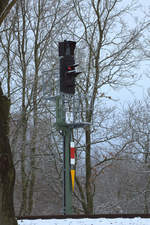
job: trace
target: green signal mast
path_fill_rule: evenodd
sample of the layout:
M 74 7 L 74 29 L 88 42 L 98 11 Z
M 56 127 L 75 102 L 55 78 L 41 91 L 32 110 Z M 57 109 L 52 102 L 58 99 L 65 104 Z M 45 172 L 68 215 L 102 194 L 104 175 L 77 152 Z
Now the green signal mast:
M 82 116 L 77 116 L 78 112 L 79 112 L 79 108 L 84 97 L 79 94 L 77 97 L 75 94 L 76 80 L 77 76 L 82 72 L 76 72 L 76 67 L 79 65 L 75 63 L 74 53 L 76 45 L 76 42 L 72 41 L 65 41 L 59 43 L 59 89 L 57 95 L 48 99 L 55 100 L 56 104 L 56 121 L 55 125 L 58 131 L 62 134 L 63 138 L 63 163 L 64 161 L 63 169 L 64 173 L 63 186 L 63 191 L 64 199 L 63 203 L 64 207 L 64 215 L 72 215 L 72 193 L 74 190 L 75 166 L 75 152 L 74 143 L 72 139 L 72 133 L 73 129 L 78 128 L 82 128 L 90 125 L 91 123 L 83 122 L 78 118 Z M 43 81 L 44 85 L 48 82 Z M 46 71 L 47 74 L 51 75 Z M 87 94 L 86 97 L 87 99 Z
M 63 137 L 63 142 L 64 150 L 63 148 L 64 160 L 64 215 L 67 215 L 72 214 L 72 193 L 74 185 L 74 177 L 75 171 L 73 167 L 70 162 L 73 162 L 73 158 L 70 157 L 74 157 L 71 151 L 74 151 L 74 148 L 71 148 L 72 139 L 71 134 L 73 129 L 76 128 L 84 127 L 88 125 L 89 127 L 90 123 L 84 123 L 78 122 L 78 124 L 75 120 L 75 96 L 74 98 L 75 91 L 75 87 L 76 83 L 75 80 L 77 76 L 82 72 L 76 72 L 76 67 L 79 65 L 75 63 L 74 55 L 74 51 L 76 46 L 76 42 L 72 41 L 65 41 L 59 43 L 59 55 L 60 59 L 59 64 L 60 82 L 59 84 L 60 90 L 60 94 L 57 98 L 56 103 L 56 123 L 57 129 L 62 131 Z M 68 101 L 69 107 L 69 112 L 67 112 L 64 106 L 67 101 Z M 68 116 L 70 119 L 69 124 L 68 121 Z
M 76 72 L 75 68 L 76 68 L 77 64 L 76 66 L 74 56 L 74 51 L 76 46 L 76 42 L 70 41 L 59 42 L 59 54 L 60 60 L 59 64 L 60 82 L 60 95 L 57 100 L 56 103 L 56 123 L 57 129 L 62 131 L 63 137 L 63 146 L 64 168 L 64 183 L 63 181 L 64 187 L 64 215 L 71 215 L 72 213 L 72 182 L 74 182 L 74 177 L 71 178 L 71 168 L 72 170 L 70 163 L 70 150 L 71 136 L 72 130 L 75 126 L 72 124 L 67 124 L 66 121 L 66 113 L 64 107 L 64 103 L 66 95 L 69 95 L 71 98 L 75 93 L 75 79 L 78 74 L 80 74 L 80 72 Z

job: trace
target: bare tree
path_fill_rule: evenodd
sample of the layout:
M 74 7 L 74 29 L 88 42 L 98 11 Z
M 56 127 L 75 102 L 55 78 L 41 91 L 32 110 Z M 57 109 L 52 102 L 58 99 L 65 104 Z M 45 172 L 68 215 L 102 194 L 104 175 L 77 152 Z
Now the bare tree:
M 135 73 L 135 69 L 138 62 L 139 62 L 138 53 L 139 38 L 145 26 L 138 25 L 132 29 L 125 23 L 124 19 L 127 14 L 132 11 L 134 5 L 130 4 L 123 7 L 120 0 L 109 0 L 104 1 L 96 0 L 87 1 L 86 3 L 83 1 L 73 0 L 73 9 L 80 27 L 80 32 L 79 31 L 79 27 L 74 26 L 73 33 L 72 35 L 77 38 L 77 40 L 81 42 L 81 46 L 82 50 L 78 51 L 83 53 L 78 57 L 82 59 L 82 70 L 85 71 L 78 83 L 79 92 L 88 97 L 82 100 L 83 108 L 87 109 L 86 113 L 83 120 L 91 123 L 94 116 L 94 122 L 98 121 L 100 117 L 96 115 L 100 104 L 102 105 L 104 98 L 111 99 L 111 96 L 107 95 L 107 90 L 112 87 L 115 88 L 128 85 L 132 85 L 138 78 Z M 77 182 L 81 200 L 84 195 L 84 213 L 89 214 L 93 213 L 93 189 L 91 180 L 93 175 L 92 162 L 92 144 L 96 137 L 98 143 L 97 130 L 95 125 L 94 136 L 95 138 L 92 137 L 92 127 L 85 128 L 85 163 L 86 165 L 85 186 L 81 187 L 81 183 Z M 82 56 L 84 53 L 84 61 Z M 106 137 L 106 143 L 108 140 Z
M 16 225 L 17 223 L 15 217 L 13 201 L 14 186 L 15 178 L 15 170 L 13 164 L 11 150 L 9 143 L 8 135 L 9 129 L 8 120 L 9 116 L 10 102 L 6 96 L 4 96 L 0 85 L 0 106 L 1 104 L 0 111 L 0 172 L 0 197 L 1 202 L 0 209 L 0 220 L 1 224 L 12 224 Z
M 1 195 L 0 203 L 1 201 L 0 210 L 0 223 L 3 224 L 7 225 L 8 224 L 17 225 L 17 222 L 15 216 L 13 200 L 14 187 L 15 179 L 15 169 L 13 163 L 11 150 L 8 137 L 9 131 L 9 125 L 8 121 L 9 119 L 10 101 L 7 97 L 3 95 L 3 92 L 1 86 L 1 82 L 0 84 L 0 106 L 1 104 L 0 111 L 0 162 L 1 160 L 0 167 L 1 167 L 0 171 L 0 197 Z M 1 25 L 4 19 L 16 1 L 12 1 L 10 5 L 7 5 L 9 1 L 5 0 L 7 1 L 0 1 L 0 25 Z
M 14 6 L 17 0 L 11 0 L 13 1 L 7 0 L 1 0 L 0 3 L 0 26 L 4 20 L 8 15 L 8 14 L 13 6 Z
M 150 197 L 149 193 L 150 185 L 150 177 L 149 175 L 150 161 L 150 114 L 149 116 L 150 109 L 149 98 L 143 100 L 145 101 L 136 101 L 131 105 L 129 107 L 125 112 L 125 116 L 124 117 L 126 122 L 127 130 L 122 137 L 124 140 L 129 138 L 133 140 L 132 141 L 126 150 L 126 153 L 130 155 L 130 159 L 132 156 L 132 159 L 138 162 L 141 166 L 140 172 L 138 169 L 138 173 L 142 175 L 141 176 L 143 181 L 142 183 L 142 187 L 140 191 L 140 195 L 142 196 L 143 206 L 143 212 L 145 213 L 149 213 Z
M 12 118 L 14 118 L 14 123 L 17 127 L 13 127 L 11 138 L 11 142 L 17 169 L 17 183 L 21 181 L 21 195 L 19 204 L 20 210 L 19 214 L 22 215 L 31 214 L 35 201 L 36 194 L 34 188 L 37 190 L 37 186 L 35 186 L 38 182 L 36 178 L 37 171 L 40 167 L 36 156 L 39 155 L 45 157 L 44 154 L 49 151 L 53 151 L 52 147 L 47 149 L 45 147 L 43 152 L 43 144 L 47 146 L 46 142 L 43 141 L 39 135 L 41 135 L 40 128 L 40 122 L 43 118 L 42 114 L 44 110 L 41 102 L 42 92 L 42 70 L 51 68 L 52 58 L 53 56 L 53 63 L 56 56 L 55 50 L 56 48 L 55 37 L 59 38 L 59 29 L 62 28 L 62 21 L 67 20 L 66 18 L 69 12 L 65 2 L 64 5 L 67 9 L 63 12 L 62 1 L 54 1 L 50 2 L 46 0 L 42 1 L 40 0 L 36 2 L 26 1 L 20 0 L 16 6 L 15 18 L 15 22 L 7 24 L 8 28 L 10 25 L 12 33 L 9 33 L 10 40 L 14 41 L 11 46 L 7 40 L 0 40 L 3 45 L 2 54 L 5 55 L 7 65 L 11 64 L 11 71 L 9 79 L 5 79 L 9 85 L 9 92 L 12 99 L 14 100 Z M 8 72 L 8 68 L 4 62 L 3 65 L 3 69 Z M 47 122 L 52 113 L 47 111 Z M 5 49 L 5 45 L 8 46 L 9 54 Z M 47 135 L 47 139 L 49 138 L 49 134 L 45 133 L 44 136 Z M 42 140 L 42 145 L 38 139 Z M 20 175 L 20 168 L 21 170 L 21 178 Z M 10 53 L 10 59 L 8 57 Z

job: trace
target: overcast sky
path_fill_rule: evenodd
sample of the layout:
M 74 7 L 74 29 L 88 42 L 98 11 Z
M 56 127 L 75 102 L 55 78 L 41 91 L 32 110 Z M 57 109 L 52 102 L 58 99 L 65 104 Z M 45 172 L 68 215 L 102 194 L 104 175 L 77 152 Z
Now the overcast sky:
M 143 99 L 144 96 L 147 95 L 149 89 L 149 97 L 150 95 L 150 78 L 149 78 L 145 75 L 149 75 L 150 73 L 150 59 L 149 61 L 145 61 L 140 67 L 138 70 L 138 71 L 142 77 L 141 78 L 136 84 L 137 85 L 127 88 L 123 88 L 119 90 L 113 91 L 110 93 L 114 99 L 119 100 L 117 101 L 116 101 L 112 104 L 122 105 L 126 104 L 129 102 L 133 102 L 134 99 Z M 150 11 L 150 0 L 137 0 L 141 6 L 133 16 L 139 21 L 145 15 L 144 12 L 144 11 L 146 12 Z M 132 27 L 131 20 L 133 23 L 134 19 L 130 18 L 130 24 Z M 132 0 L 128 0 L 130 1 Z

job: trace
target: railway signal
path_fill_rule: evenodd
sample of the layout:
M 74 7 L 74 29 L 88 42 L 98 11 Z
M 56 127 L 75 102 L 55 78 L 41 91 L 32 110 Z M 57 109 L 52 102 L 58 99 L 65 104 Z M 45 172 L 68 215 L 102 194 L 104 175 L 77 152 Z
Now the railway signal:
M 76 77 L 81 73 L 76 71 L 76 67 L 79 65 L 75 63 L 74 50 L 75 52 L 76 42 L 72 41 L 65 41 L 59 43 L 59 64 L 60 80 L 59 84 L 60 90 L 60 95 L 56 97 L 56 124 L 57 130 L 59 130 L 63 136 L 63 149 L 64 165 L 63 169 L 64 173 L 64 180 L 63 184 L 64 192 L 64 215 L 68 215 L 72 214 L 72 192 L 74 192 L 75 180 L 75 151 L 74 142 L 71 142 L 72 136 L 72 129 L 77 128 L 83 127 L 91 125 L 86 122 L 77 122 L 76 113 L 76 100 L 75 100 L 77 96 L 72 97 L 75 93 Z
M 60 92 L 67 94 L 75 95 L 75 80 L 76 76 L 80 74 L 82 72 L 76 72 L 76 68 L 78 65 L 79 64 L 75 64 L 74 53 L 75 48 L 76 44 L 76 42 L 70 41 L 59 42 L 59 47 L 60 65 Z

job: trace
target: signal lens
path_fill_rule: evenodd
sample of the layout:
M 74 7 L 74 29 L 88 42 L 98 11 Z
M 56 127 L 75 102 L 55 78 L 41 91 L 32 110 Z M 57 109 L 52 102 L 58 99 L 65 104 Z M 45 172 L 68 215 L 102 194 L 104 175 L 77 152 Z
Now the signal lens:
M 68 70 L 72 70 L 73 69 L 69 66 L 68 65 Z

